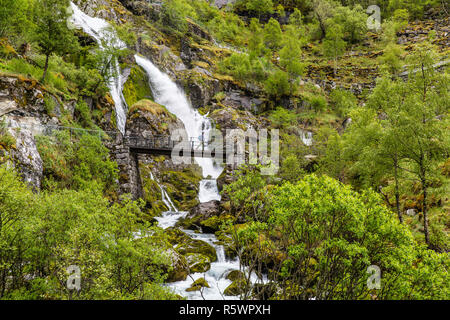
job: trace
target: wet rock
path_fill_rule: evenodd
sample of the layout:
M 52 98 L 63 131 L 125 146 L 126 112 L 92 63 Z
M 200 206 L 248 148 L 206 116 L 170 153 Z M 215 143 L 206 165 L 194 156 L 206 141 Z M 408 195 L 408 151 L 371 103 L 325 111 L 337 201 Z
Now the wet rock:
M 30 130 L 9 128 L 9 133 L 16 139 L 15 148 L 11 149 L 11 153 L 14 163 L 24 180 L 32 189 L 36 191 L 40 189 L 43 175 L 43 162 L 37 149 L 34 137 Z
M 206 288 L 210 288 L 210 286 L 206 280 L 205 278 L 200 278 L 193 282 L 193 283 L 190 288 L 186 289 L 186 292 L 198 291 L 206 287 Z
M 182 255 L 186 261 L 186 264 L 190 273 L 206 272 L 211 268 L 211 263 L 217 261 L 217 254 L 214 247 L 204 241 L 193 239 L 180 230 L 175 228 L 170 228 L 165 230 L 169 235 L 169 240 L 178 254 Z
M 168 253 L 169 256 L 171 260 L 171 264 L 172 268 L 168 272 L 168 276 L 166 280 L 166 282 L 174 282 L 187 280 L 186 279 L 189 273 L 188 262 L 187 264 L 186 258 L 181 255 L 171 248 Z
M 226 279 L 233 281 L 235 281 L 239 279 L 245 279 L 245 276 L 243 272 L 239 270 L 232 270 L 227 274 Z
M 205 203 L 201 203 L 192 209 L 188 215 L 177 224 L 186 229 L 195 230 L 199 230 L 204 233 L 215 233 L 220 230 L 222 226 L 226 223 L 230 221 L 234 221 L 236 219 L 234 217 L 226 213 L 227 211 L 223 203 L 219 201 L 212 201 Z
M 191 210 L 189 216 L 195 216 L 200 215 L 204 218 L 206 219 L 215 216 L 219 215 L 221 211 L 220 205 L 220 201 L 216 201 L 214 200 L 209 202 L 203 203 L 201 203 Z
M 247 281 L 244 279 L 240 278 L 232 282 L 232 284 L 227 287 L 224 291 L 224 295 L 229 296 L 236 296 L 242 294 L 244 294 L 249 288 Z
M 211 260 L 206 256 L 201 254 L 195 253 L 187 253 L 185 256 L 188 264 L 190 273 L 203 273 L 208 271 L 211 267 Z

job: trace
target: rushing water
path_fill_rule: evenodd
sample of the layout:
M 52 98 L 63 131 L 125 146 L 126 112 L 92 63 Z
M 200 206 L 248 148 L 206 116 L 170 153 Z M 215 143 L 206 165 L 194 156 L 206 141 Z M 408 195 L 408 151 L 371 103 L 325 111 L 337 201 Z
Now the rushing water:
M 150 84 L 156 102 L 164 106 L 180 120 L 184 125 L 189 138 L 198 139 L 203 135 L 206 141 L 209 139 L 211 128 L 212 128 L 210 120 L 206 117 L 201 115 L 198 111 L 193 109 L 189 103 L 183 91 L 167 75 L 162 72 L 149 60 L 138 55 L 135 55 L 136 61 L 148 74 L 150 80 Z M 201 181 L 200 186 L 199 198 L 200 202 L 207 202 L 213 200 L 221 200 L 218 190 L 216 180 L 222 172 L 223 168 L 215 164 L 213 159 L 209 158 L 197 158 L 194 160 L 199 164 L 202 169 L 205 180 Z
M 110 24 L 103 19 L 90 17 L 81 11 L 75 4 L 71 2 L 71 6 L 73 11 L 72 22 L 75 26 L 82 28 L 84 32 L 85 32 L 95 39 L 102 50 L 106 47 L 113 47 L 118 49 L 122 49 L 126 47 L 125 43 L 122 42 L 111 28 Z M 125 130 L 127 106 L 122 92 L 123 88 L 123 81 L 120 68 L 118 61 L 114 61 L 112 68 L 116 70 L 112 73 L 116 75 L 110 78 L 108 84 L 112 98 L 115 104 L 117 122 L 117 126 L 121 133 L 124 134 Z
M 217 244 L 217 239 L 214 234 L 203 234 L 188 230 L 182 230 L 192 238 L 204 241 L 210 244 L 217 250 L 217 261 L 212 263 L 210 270 L 205 273 L 199 273 L 191 274 L 186 280 L 168 284 L 173 290 L 189 299 L 237 299 L 240 297 L 223 297 L 223 292 L 232 282 L 225 278 L 230 271 L 240 269 L 239 259 L 226 260 L 224 247 Z M 184 93 L 167 75 L 163 73 L 148 60 L 136 54 L 136 62 L 147 72 L 156 102 L 164 106 L 182 121 L 190 138 L 197 139 L 203 135 L 206 139 L 210 138 L 211 122 L 207 117 L 201 115 L 191 107 Z M 102 19 L 90 17 L 82 12 L 75 4 L 71 3 L 73 14 L 72 19 L 74 24 L 81 28 L 98 42 L 100 48 L 104 49 L 108 46 L 113 46 L 117 48 L 122 48 L 126 45 L 111 31 L 109 23 Z M 202 169 L 204 179 L 200 182 L 199 199 L 201 203 L 221 199 L 217 186 L 217 179 L 223 170 L 221 166 L 216 165 L 212 159 L 204 158 L 194 158 Z M 124 135 L 125 129 L 127 107 L 122 93 L 123 85 L 119 65 L 116 61 L 114 66 L 117 76 L 110 80 L 109 86 L 116 108 L 118 128 Z M 176 207 L 165 189 L 150 172 L 150 178 L 158 184 L 161 192 L 162 200 L 169 210 L 160 217 L 156 218 L 160 227 L 164 229 L 175 226 L 178 221 L 186 216 L 188 212 L 180 212 Z M 203 276 L 209 284 L 211 288 L 205 288 L 201 291 L 188 292 L 184 291 L 191 286 L 193 282 Z M 252 282 L 261 281 L 253 274 L 250 278 Z
M 300 129 L 300 136 L 303 143 L 307 146 L 312 146 L 313 142 L 313 133 L 309 131 L 307 131 Z
M 225 278 L 231 270 L 240 270 L 240 263 L 238 259 L 226 260 L 224 246 L 217 244 L 218 241 L 214 234 L 207 234 L 199 233 L 189 230 L 182 230 L 192 238 L 200 240 L 208 243 L 214 247 L 217 253 L 217 261 L 212 263 L 210 269 L 205 273 L 196 273 L 189 275 L 185 281 L 181 281 L 169 284 L 172 289 L 179 294 L 185 296 L 191 300 L 239 299 L 239 296 L 224 296 L 223 292 L 232 282 Z M 136 55 L 136 62 L 147 72 L 155 99 L 155 101 L 164 106 L 179 119 L 183 122 L 189 137 L 193 138 L 197 138 L 202 135 L 203 129 L 206 140 L 209 136 L 212 124 L 207 117 L 201 115 L 191 107 L 184 93 L 167 75 L 163 73 L 147 59 L 140 56 Z M 224 168 L 215 165 L 212 159 L 204 158 L 195 158 L 196 162 L 202 167 L 204 179 L 200 182 L 199 195 L 200 202 L 207 202 L 213 200 L 220 200 L 216 179 L 222 172 Z M 156 218 L 162 228 L 174 227 L 178 221 L 186 216 L 187 212 L 178 212 L 178 210 L 172 210 L 164 213 L 161 217 Z M 186 292 L 194 281 L 203 277 L 208 283 L 211 288 L 204 288 L 200 291 Z M 260 281 L 253 273 L 250 279 L 254 283 Z M 163 199 L 171 200 L 162 187 Z

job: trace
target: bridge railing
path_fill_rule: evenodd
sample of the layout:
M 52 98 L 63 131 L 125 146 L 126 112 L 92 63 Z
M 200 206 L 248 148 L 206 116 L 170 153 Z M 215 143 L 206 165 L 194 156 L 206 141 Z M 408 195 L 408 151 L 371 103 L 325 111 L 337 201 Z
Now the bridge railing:
M 178 142 L 172 140 L 170 135 L 154 135 L 149 137 L 135 136 L 126 136 L 124 140 L 125 144 L 129 147 L 134 148 L 144 149 L 167 150 L 172 150 Z M 194 138 L 189 139 L 189 144 L 192 150 L 207 150 L 208 143 Z

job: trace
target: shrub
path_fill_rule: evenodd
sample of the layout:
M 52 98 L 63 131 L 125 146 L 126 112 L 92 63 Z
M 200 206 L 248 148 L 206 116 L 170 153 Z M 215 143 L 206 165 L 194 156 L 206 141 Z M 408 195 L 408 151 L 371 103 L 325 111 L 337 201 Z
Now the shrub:
M 297 115 L 293 112 L 281 107 L 277 107 L 277 109 L 270 114 L 270 119 L 274 125 L 278 128 L 289 127 L 295 124 L 297 120 Z
M 289 82 L 289 77 L 287 73 L 281 70 L 277 70 L 270 75 L 266 81 L 264 86 L 266 93 L 273 97 L 281 97 L 290 94 L 291 90 L 291 86 Z
M 311 108 L 317 112 L 324 111 L 327 107 L 327 102 L 326 98 L 322 95 L 311 95 L 308 100 L 311 106 Z
M 341 89 L 336 89 L 331 92 L 330 97 L 333 109 L 336 110 L 337 114 L 341 117 L 343 117 L 347 115 L 350 110 L 357 106 L 357 100 L 353 93 L 349 91 Z

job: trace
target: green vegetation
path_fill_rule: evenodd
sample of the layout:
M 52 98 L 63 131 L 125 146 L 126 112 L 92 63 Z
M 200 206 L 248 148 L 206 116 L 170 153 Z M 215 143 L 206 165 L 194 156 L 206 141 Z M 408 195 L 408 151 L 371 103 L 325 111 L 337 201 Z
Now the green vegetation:
M 56 123 L 67 128 L 34 137 L 44 170 L 40 190 L 31 190 L 18 172 L 29 169 L 30 163 L 15 163 L 14 157 L 24 147 L 0 119 L 0 299 L 179 299 L 162 284 L 187 279 L 190 272 L 207 272 L 218 256 L 214 246 L 184 234 L 179 228 L 215 233 L 227 256 L 239 258 L 244 272 L 233 271 L 226 278 L 234 282 L 223 293 L 254 299 L 449 299 L 450 195 L 449 84 L 448 61 L 448 3 L 438 0 L 237 0 L 220 10 L 205 0 L 164 0 L 156 10 L 148 1 L 134 1 L 126 10 L 121 1 L 103 1 L 99 9 L 128 48 L 119 48 L 105 41 L 100 45 L 82 31 L 67 27 L 69 0 L 0 0 L 0 67 L 1 115 L 37 118 L 43 125 Z M 119 187 L 130 187 L 129 160 L 121 158 L 123 147 L 105 134 L 116 129 L 114 102 L 108 90 L 109 81 L 119 73 L 128 74 L 122 93 L 128 106 L 127 125 L 136 125 L 146 135 L 166 134 L 179 123 L 166 107 L 155 102 L 146 73 L 135 63 L 134 54 L 146 55 L 185 88 L 190 99 L 199 101 L 201 114 L 208 114 L 222 131 L 231 128 L 279 129 L 280 135 L 280 168 L 275 176 L 262 176 L 262 166 L 251 164 L 223 174 L 218 178 L 223 200 L 201 213 L 191 214 L 164 232 L 154 225 L 156 217 L 168 209 L 160 193 L 163 186 L 179 211 L 189 211 L 199 204 L 198 194 L 201 175 L 197 167 L 175 166 L 165 156 L 139 158 L 142 200 L 132 201 L 129 195 L 120 194 Z M 66 284 L 70 264 L 81 267 L 82 291 L 68 291 Z M 366 8 L 374 4 L 381 6 L 381 30 L 368 30 Z M 367 267 L 377 265 L 382 271 L 381 289 L 369 289 Z M 250 271 L 268 276 L 268 284 L 253 285 L 249 280 Z M 200 278 L 186 291 L 193 292 L 216 285 Z
M 0 272 L 0 298 L 5 299 L 166 299 L 175 297 L 160 285 L 165 277 L 164 269 L 169 267 L 170 261 L 164 250 L 168 249 L 167 241 L 161 231 L 143 223 L 141 219 L 142 213 L 140 204 L 127 200 L 121 203 L 112 205 L 98 193 L 88 190 L 73 191 L 67 190 L 60 190 L 50 193 L 33 194 L 19 179 L 16 174 L 4 166 L 0 166 L 0 219 L 11 223 L 1 225 L 0 242 L 1 257 Z M 68 291 L 65 281 L 69 275 L 66 270 L 71 265 L 79 265 L 82 278 L 82 291 Z M 137 240 L 134 236 L 138 231 L 141 236 Z

